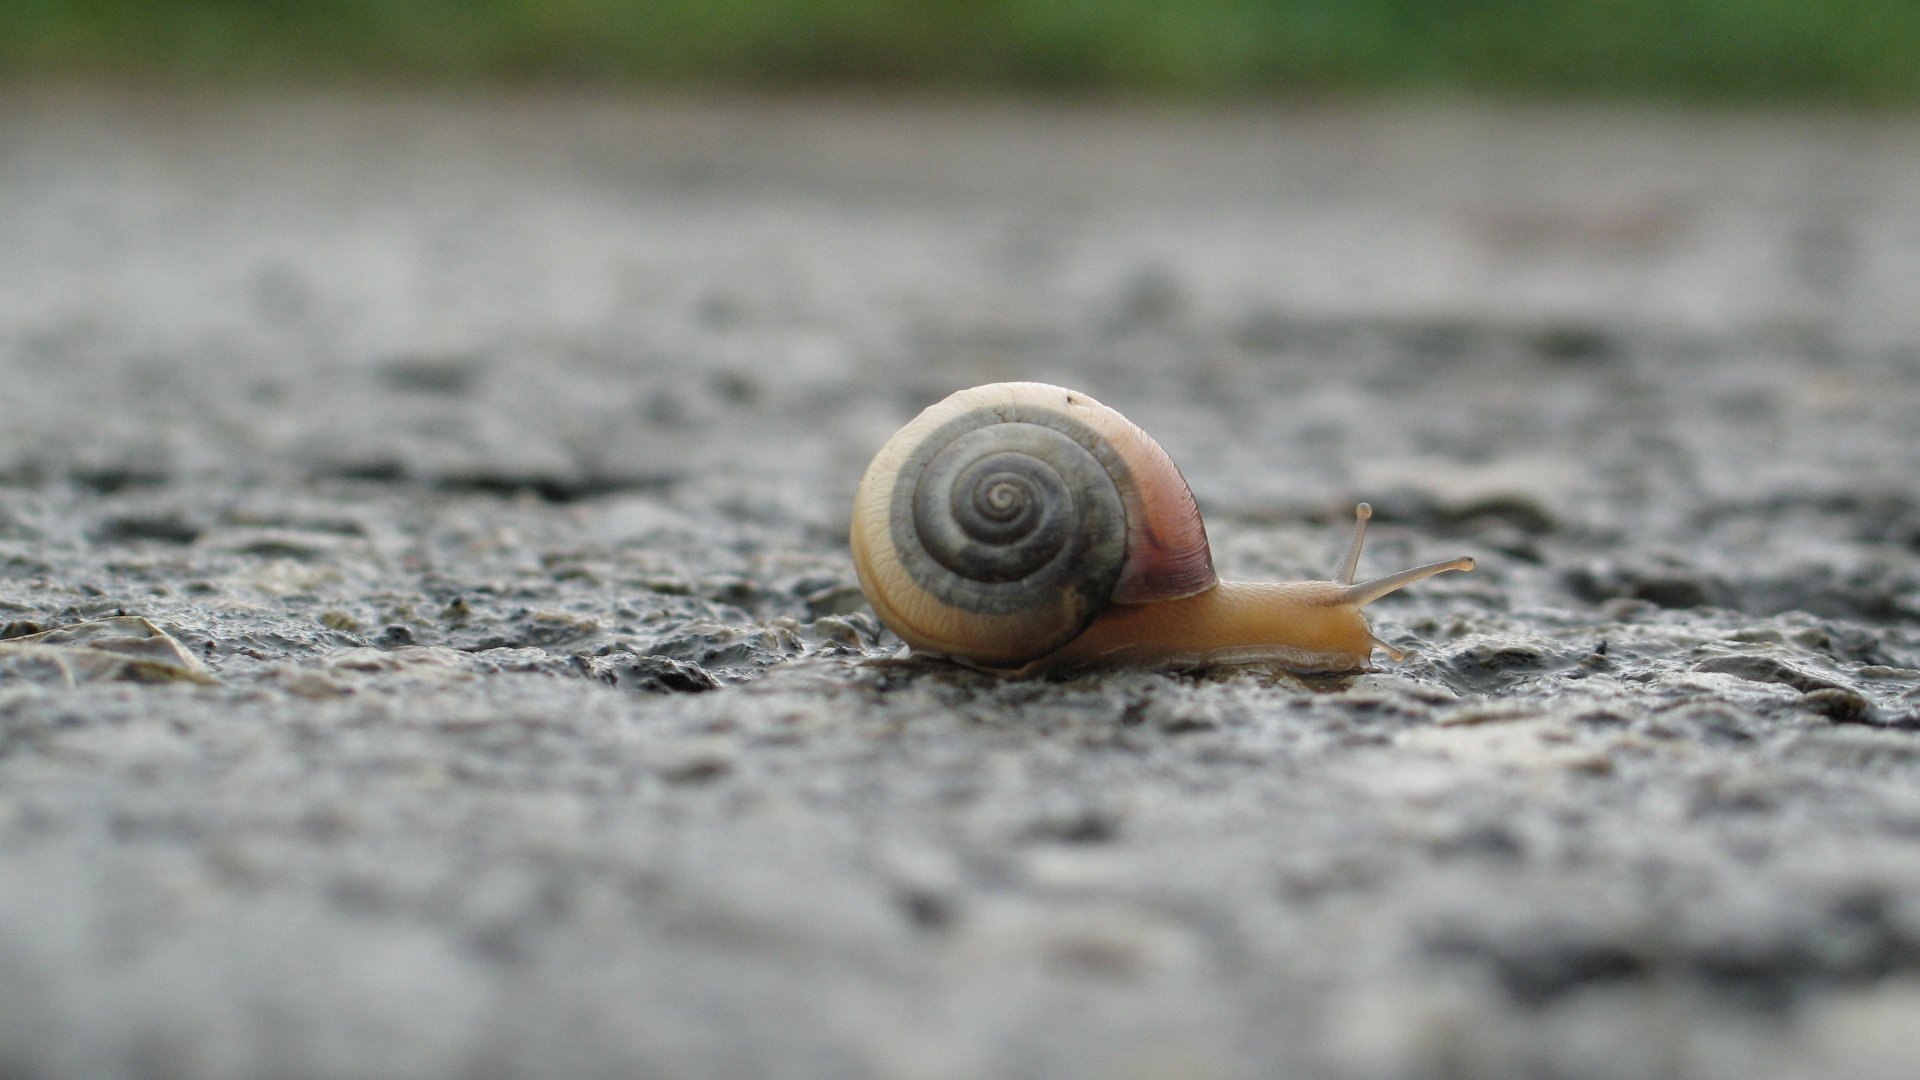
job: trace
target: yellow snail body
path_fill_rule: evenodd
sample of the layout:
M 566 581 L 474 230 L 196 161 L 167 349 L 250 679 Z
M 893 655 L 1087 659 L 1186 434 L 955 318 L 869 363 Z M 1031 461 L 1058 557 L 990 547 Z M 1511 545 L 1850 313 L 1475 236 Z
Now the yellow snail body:
M 856 496 L 850 542 L 862 589 L 882 621 L 914 649 L 1021 675 L 1057 667 L 1173 666 L 1267 661 L 1300 672 L 1338 672 L 1365 667 L 1377 646 L 1399 660 L 1404 655 L 1373 636 L 1360 608 L 1388 593 L 1443 571 L 1473 569 L 1470 557 L 1429 564 L 1370 581 L 1353 583 L 1370 509 L 1359 504 L 1353 541 L 1339 573 L 1330 581 L 1252 583 L 1220 581 L 1214 571 L 1205 529 L 1186 481 L 1157 442 L 1119 413 L 1078 392 L 1040 383 L 998 383 L 960 391 L 927 409 L 890 439 L 868 467 Z

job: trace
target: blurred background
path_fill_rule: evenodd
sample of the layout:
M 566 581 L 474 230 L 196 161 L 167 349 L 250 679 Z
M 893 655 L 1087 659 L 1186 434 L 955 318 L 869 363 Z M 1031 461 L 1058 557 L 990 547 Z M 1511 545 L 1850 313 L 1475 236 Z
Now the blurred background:
M 1832 412 L 1901 405 L 1920 334 L 1920 193 L 1912 106 L 1920 97 L 1920 6 L 1905 0 L 1621 0 L 1545 5 L 1489 0 L 879 3 L 862 0 L 477 0 L 467 3 L 18 0 L 0 10 L 0 344 L 25 364 L 0 412 L 0 455 L 27 476 L 81 471 L 424 478 L 572 496 L 636 485 L 780 502 L 832 544 L 864 457 L 910 412 L 965 382 L 1044 377 L 1111 398 L 1210 467 L 1191 479 L 1211 506 L 1268 516 L 1305 492 L 1382 491 L 1412 463 L 1477 456 L 1498 466 L 1463 489 L 1564 513 L 1601 506 L 1615 517 L 1746 490 L 1762 470 L 1808 485 L 1808 468 L 1895 485 L 1901 465 L 1873 443 L 1831 439 Z M 1795 453 L 1770 455 L 1631 404 L 1679 395 L 1742 399 L 1742 437 Z M 124 396 L 123 423 L 75 439 L 69 418 L 103 392 Z M 1394 396 L 1427 406 L 1393 423 L 1364 418 Z M 1650 445 L 1675 465 L 1640 468 Z M 1716 379 L 1671 384 L 1711 363 Z M 1601 443 L 1624 464 L 1594 466 Z
M 368 0 L 187 0 L 161 5 L 129 0 L 16 0 L 0 11 L 0 70 L 13 74 L 230 81 L 351 77 L 375 80 L 546 80 L 785 89 L 837 86 L 1224 97 L 1284 93 L 1375 91 L 1680 97 L 1685 99 L 1902 102 L 1920 93 L 1920 8 L 1906 0 L 1599 0 L 1546 5 L 1509 0 L 1358 0 L 1333 5 L 1299 0 L 997 0 L 908 3 L 861 0 L 432 0 L 401 5 Z

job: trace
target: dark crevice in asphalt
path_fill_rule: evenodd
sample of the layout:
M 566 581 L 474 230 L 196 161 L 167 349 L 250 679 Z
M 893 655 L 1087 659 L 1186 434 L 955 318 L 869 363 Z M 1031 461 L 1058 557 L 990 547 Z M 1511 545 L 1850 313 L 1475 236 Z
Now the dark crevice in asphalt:
M 566 505 L 614 495 L 655 494 L 670 491 L 685 479 L 677 474 L 585 477 L 491 473 L 454 474 L 424 477 L 416 476 L 401 462 L 379 462 L 333 469 L 319 474 L 318 478 L 373 484 L 392 489 L 505 498 L 535 497 L 549 504 Z

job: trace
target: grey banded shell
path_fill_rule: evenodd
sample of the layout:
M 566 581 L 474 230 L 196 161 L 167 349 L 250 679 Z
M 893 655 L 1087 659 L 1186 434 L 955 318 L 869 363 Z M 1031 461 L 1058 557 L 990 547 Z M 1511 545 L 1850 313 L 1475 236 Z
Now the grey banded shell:
M 974 409 L 943 425 L 903 458 L 896 478 L 890 525 L 901 565 L 914 582 L 943 603 L 981 613 L 1008 614 L 1069 604 L 1086 611 L 1088 620 L 1104 607 L 1125 563 L 1127 535 L 1122 485 L 1132 483 L 1126 466 L 1094 430 L 1066 414 L 1030 406 Z M 1082 629 L 1077 625 L 1063 632 L 1058 645 Z
M 1070 641 L 1110 604 L 1189 596 L 1215 583 L 1203 527 L 1186 484 L 1163 450 L 1135 424 L 1080 393 L 1042 384 L 1012 382 L 963 390 L 927 410 L 893 437 L 875 458 L 856 499 L 852 542 L 863 588 L 883 621 L 913 646 L 994 667 L 1014 667 L 1039 658 Z

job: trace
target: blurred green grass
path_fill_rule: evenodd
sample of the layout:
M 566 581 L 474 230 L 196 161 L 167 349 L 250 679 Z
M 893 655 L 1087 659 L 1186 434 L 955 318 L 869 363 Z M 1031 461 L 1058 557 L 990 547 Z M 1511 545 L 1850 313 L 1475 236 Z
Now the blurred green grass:
M 332 79 L 461 81 L 526 79 L 757 88 L 844 86 L 1225 96 L 1309 92 L 1459 92 L 1519 95 L 1601 95 L 1697 99 L 1910 102 L 1920 98 L 1920 0 L 1055 0 L 425 0 L 0 0 L 0 77 L 163 78 L 199 82 Z

